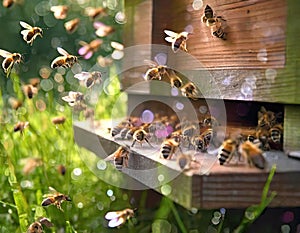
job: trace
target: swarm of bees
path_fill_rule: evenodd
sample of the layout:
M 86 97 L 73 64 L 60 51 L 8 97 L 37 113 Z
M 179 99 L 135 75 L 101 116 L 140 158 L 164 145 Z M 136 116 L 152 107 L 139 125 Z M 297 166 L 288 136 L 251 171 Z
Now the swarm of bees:
M 42 201 L 41 205 L 44 206 L 55 205 L 59 210 L 63 211 L 63 209 L 61 207 L 62 202 L 65 201 L 71 201 L 70 197 L 64 194 L 57 192 L 54 188 L 50 187 L 49 188 L 50 193 L 44 195 L 45 199 Z

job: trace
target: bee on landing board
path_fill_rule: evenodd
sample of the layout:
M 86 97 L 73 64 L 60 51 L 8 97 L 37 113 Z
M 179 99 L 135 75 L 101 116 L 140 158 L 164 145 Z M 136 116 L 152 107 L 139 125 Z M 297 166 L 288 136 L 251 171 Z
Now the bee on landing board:
M 262 106 L 260 110 L 258 112 L 258 128 L 261 128 L 269 130 L 272 127 L 276 124 L 277 118 L 276 114 L 274 112 L 270 111 L 268 111 Z
M 33 27 L 26 23 L 22 21 L 20 21 L 20 25 L 24 28 L 26 29 L 24 30 L 22 30 L 21 33 L 23 36 L 23 38 L 26 42 L 32 46 L 33 42 L 36 38 L 38 36 L 42 37 L 43 31 L 41 28 L 37 27 Z
M 87 72 L 81 71 L 83 72 L 74 75 L 74 79 L 75 78 L 81 81 L 86 88 L 91 88 L 95 83 L 99 83 L 99 85 L 102 81 L 102 73 L 98 71 Z
M 119 211 L 111 211 L 106 213 L 105 215 L 105 219 L 109 220 L 108 225 L 108 226 L 112 228 L 114 227 L 118 227 L 124 224 L 125 224 L 126 220 L 127 220 L 133 217 L 134 215 L 134 210 L 127 208 L 126 209 Z
M 198 91 L 194 83 L 190 82 L 188 82 L 188 83 L 184 85 L 181 89 L 182 95 L 186 97 L 194 100 L 199 98 L 198 95 Z
M 170 83 L 171 87 L 174 88 L 181 88 L 183 84 L 183 82 L 180 77 L 177 76 L 175 72 L 176 71 L 171 70 L 169 75 Z
M 207 150 L 209 146 L 210 140 L 212 139 L 213 135 L 213 130 L 210 128 L 209 128 L 199 135 L 192 137 L 191 143 L 194 147 L 196 151 L 200 151 L 203 152 L 207 151 Z
M 145 141 L 147 142 L 150 147 L 153 147 L 150 143 L 147 137 L 148 135 L 148 133 L 143 129 L 138 129 L 134 131 L 133 138 L 133 142 L 131 146 L 132 147 L 134 146 L 136 142 L 139 142 L 141 145 L 142 147 L 142 142 Z
M 0 49 L 0 56 L 4 58 L 4 59 L 2 63 L 2 67 L 4 71 L 5 72 L 7 77 L 8 77 L 12 68 L 15 63 L 20 63 L 22 61 L 22 57 L 20 53 L 11 53 L 7 51 Z
M 114 160 L 114 164 L 117 170 L 121 171 L 123 167 L 128 167 L 128 162 L 129 158 L 130 150 L 128 146 L 120 146 L 115 152 L 104 159 L 104 161 L 108 161 L 113 159 Z
M 205 23 L 207 27 L 209 27 L 211 30 L 211 34 L 216 37 L 221 39 L 226 40 L 226 34 L 223 28 L 223 25 L 226 20 L 224 19 L 220 16 L 215 16 L 215 15 L 212 9 L 209 5 L 206 5 L 204 12 L 204 13 L 201 19 L 203 23 Z
M 63 55 L 64 56 L 60 56 L 54 59 L 51 64 L 51 68 L 56 68 L 60 67 L 69 68 L 73 66 L 78 60 L 77 56 L 71 55 L 65 50 L 63 48 L 59 47 L 57 47 L 57 50 L 59 54 Z
M 192 155 L 188 153 L 182 153 L 178 155 L 176 160 L 178 165 L 180 168 L 180 169 L 184 171 L 189 170 L 195 168 L 197 167 L 195 166 L 193 166 L 192 163 L 198 167 L 201 165 L 199 161 L 197 161 L 195 157 Z
M 44 225 L 49 228 L 54 226 L 52 222 L 47 218 L 43 217 L 40 218 L 29 226 L 27 230 L 27 233 L 42 233 L 44 232 L 43 229 L 42 225 Z
M 167 71 L 167 67 L 163 65 L 159 65 L 157 62 L 149 60 L 145 60 L 144 62 L 151 67 L 145 72 L 144 78 L 146 81 L 155 80 L 161 80 L 164 74 L 169 75 Z
M 179 144 L 175 139 L 171 138 L 169 139 L 165 139 L 162 143 L 160 149 L 160 157 L 164 159 L 171 159 L 173 155 L 174 154 L 176 153 L 178 148 L 179 148 Z
M 182 32 L 178 33 L 168 30 L 164 30 L 165 34 L 169 35 L 166 37 L 165 38 L 166 41 L 171 43 L 172 45 L 172 49 L 174 53 L 178 52 L 179 48 L 180 49 L 186 52 L 188 51 L 186 47 L 187 47 L 186 43 L 188 38 L 188 32 Z
M 239 145 L 239 149 L 238 150 L 242 157 L 243 156 L 245 158 L 249 166 L 252 167 L 254 166 L 260 169 L 264 169 L 265 167 L 266 162 L 265 159 L 262 154 L 262 150 L 258 148 L 259 147 L 255 144 L 249 141 L 246 141 Z
M 237 151 L 237 145 L 236 141 L 231 139 L 226 139 L 228 140 L 225 140 L 219 149 L 218 156 L 217 155 L 220 165 L 222 165 L 227 162 L 228 163 L 230 162 L 234 155 L 236 155 Z
M 55 205 L 59 210 L 63 211 L 63 209 L 61 207 L 62 202 L 65 201 L 71 201 L 70 197 L 64 194 L 57 192 L 54 188 L 50 187 L 49 188 L 50 193 L 43 196 L 46 198 L 42 201 L 41 205 L 44 206 Z

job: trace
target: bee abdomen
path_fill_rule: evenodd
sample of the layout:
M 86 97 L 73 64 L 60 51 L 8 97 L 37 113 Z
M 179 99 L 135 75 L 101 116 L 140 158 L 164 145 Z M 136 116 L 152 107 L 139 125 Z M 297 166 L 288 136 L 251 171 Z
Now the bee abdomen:
M 280 143 L 281 141 L 281 132 L 279 130 L 273 129 L 275 130 L 271 130 L 270 136 L 273 142 L 276 143 Z
M 224 40 L 226 40 L 226 35 L 223 29 L 221 27 L 219 28 L 215 31 L 213 33 L 214 36 L 220 38 Z
M 226 148 L 223 148 L 222 147 L 221 152 L 218 156 L 219 161 L 220 165 L 223 165 L 227 160 L 230 156 L 231 152 L 230 151 L 225 149 Z
M 161 151 L 161 155 L 164 156 L 162 157 L 166 159 L 171 156 L 171 152 L 172 150 L 170 146 L 166 145 L 162 146 Z
M 120 158 L 115 158 L 114 160 L 114 164 L 117 170 L 121 171 L 123 167 L 123 157 L 118 157 Z
M 264 158 L 261 154 L 254 156 L 251 158 L 252 162 L 255 166 L 256 167 L 260 169 L 264 169 L 265 168 L 265 164 L 266 162 Z
M 53 203 L 53 202 L 54 201 L 49 198 L 45 199 L 42 201 L 42 206 L 47 206 Z

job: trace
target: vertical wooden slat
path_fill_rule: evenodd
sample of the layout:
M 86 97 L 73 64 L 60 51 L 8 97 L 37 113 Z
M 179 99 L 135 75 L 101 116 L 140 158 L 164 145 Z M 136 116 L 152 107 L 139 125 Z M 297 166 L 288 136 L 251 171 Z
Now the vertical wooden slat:
M 284 120 L 284 149 L 286 152 L 295 151 L 300 151 L 300 106 L 298 105 L 286 105 L 285 107 Z

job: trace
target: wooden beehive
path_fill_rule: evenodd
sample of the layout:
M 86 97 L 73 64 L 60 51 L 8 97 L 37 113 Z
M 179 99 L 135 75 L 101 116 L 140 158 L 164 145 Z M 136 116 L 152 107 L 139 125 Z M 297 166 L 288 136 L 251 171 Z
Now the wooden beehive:
M 157 153 L 152 156 L 148 148 L 134 148 L 128 167 L 122 171 L 135 180 L 164 194 L 160 186 L 154 186 L 149 177 L 140 173 L 136 175 L 132 170 L 144 170 L 164 164 L 167 173 L 178 174 L 168 185 L 172 190 L 168 196 L 187 208 L 247 207 L 260 201 L 261 192 L 270 167 L 273 163 L 277 163 L 277 173 L 270 188 L 278 193 L 271 206 L 299 206 L 300 187 L 297 185 L 300 178 L 300 162 L 286 156 L 292 151 L 300 151 L 300 97 L 297 93 L 300 87 L 299 73 L 300 47 L 296 40 L 300 33 L 300 2 L 289 0 L 221 0 L 203 1 L 203 7 L 193 5 L 202 1 L 182 0 L 131 0 L 126 2 L 127 23 L 125 27 L 124 39 L 128 54 L 125 49 L 125 56 L 123 64 L 122 89 L 128 93 L 128 115 L 139 116 L 147 108 L 153 112 L 167 115 L 172 114 L 172 107 L 177 100 L 184 106 L 183 112 L 188 113 L 197 112 L 201 106 L 208 106 L 210 112 L 223 107 L 220 117 L 230 129 L 253 127 L 257 122 L 257 113 L 262 105 L 275 112 L 283 112 L 284 133 L 283 152 L 267 152 L 268 169 L 261 171 L 257 169 L 233 166 L 222 167 L 217 164 L 212 165 L 204 175 L 196 171 L 188 174 L 180 173 L 175 161 L 171 161 L 166 164 L 157 158 Z M 169 85 L 160 85 L 158 89 L 156 82 L 145 82 L 142 78 L 148 67 L 143 64 L 144 59 L 153 60 L 159 54 L 164 54 L 167 59 L 166 65 L 182 74 L 200 87 L 201 98 L 197 100 L 190 100 L 179 95 L 173 97 Z M 129 142 L 115 141 L 109 135 L 95 131 L 83 123 L 74 123 L 75 139 L 78 144 L 92 151 L 100 157 Z M 226 41 L 212 36 L 209 28 L 200 21 L 206 4 L 210 5 L 216 13 L 226 19 Z M 177 32 L 188 30 L 193 30 L 187 42 L 188 54 L 181 52 L 174 54 L 165 40 L 164 28 Z M 106 151 L 90 142 L 112 144 L 111 148 Z M 250 79 L 253 85 L 249 94 L 243 91 L 244 86 Z

